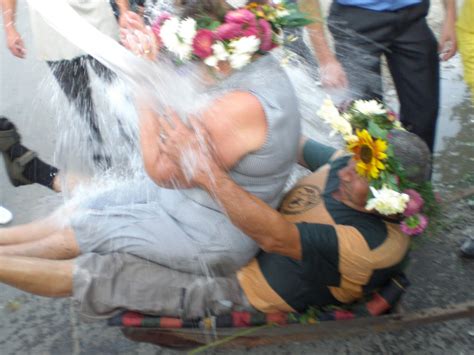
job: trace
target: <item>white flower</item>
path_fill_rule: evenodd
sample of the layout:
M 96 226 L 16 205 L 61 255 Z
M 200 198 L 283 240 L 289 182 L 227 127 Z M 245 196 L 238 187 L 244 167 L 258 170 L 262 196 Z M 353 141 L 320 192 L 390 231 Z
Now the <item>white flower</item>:
M 251 36 L 247 36 L 230 42 L 229 46 L 232 50 L 232 54 L 254 54 L 259 48 L 261 43 L 260 39 L 253 35 Z
M 359 137 L 357 135 L 351 134 L 349 135 L 347 135 L 343 137 L 345 141 L 349 144 L 351 144 L 355 143 L 359 141 Z
M 216 57 L 218 61 L 224 61 L 228 59 L 229 58 L 229 54 L 226 49 L 223 43 L 221 42 L 215 42 L 211 47 L 213 51 L 214 56 Z
M 179 30 L 180 22 L 178 18 L 176 17 L 171 17 L 163 23 L 160 29 L 160 37 L 166 46 L 166 42 L 171 41 L 176 41 L 177 39 L 176 37 Z
M 247 3 L 249 1 L 245 0 L 226 0 L 226 1 L 229 5 L 235 9 L 244 7 Z
M 370 211 L 371 210 L 375 210 L 383 215 L 391 215 L 401 213 L 406 209 L 409 200 L 409 196 L 404 193 L 400 193 L 396 191 L 383 186 L 381 190 L 377 190 L 370 186 L 370 188 L 374 197 L 368 200 L 365 208 Z
M 217 68 L 217 66 L 219 62 L 218 58 L 214 55 L 211 55 L 204 59 L 204 63 L 208 66 L 215 68 Z
M 180 60 L 185 61 L 189 60 L 191 59 L 192 51 L 193 50 L 192 46 L 181 42 L 179 42 L 173 49 L 169 48 L 172 52 L 176 54 Z
M 317 114 L 325 121 L 331 126 L 332 130 L 331 135 L 338 133 L 342 135 L 346 139 L 353 139 L 349 138 L 353 135 L 352 127 L 350 123 L 350 116 L 345 114 L 341 116 L 338 110 L 334 104 L 331 99 L 324 99 L 323 104 Z
M 165 47 L 171 52 L 178 56 L 180 60 L 189 60 L 192 54 L 192 46 L 194 38 L 196 34 L 196 21 L 190 18 L 181 21 L 176 17 L 172 17 L 164 22 L 160 30 L 160 36 Z
M 196 25 L 196 21 L 192 18 L 185 18 L 187 19 L 183 19 L 180 23 L 179 36 L 183 42 L 189 45 L 192 45 L 197 32 Z
M 402 125 L 400 121 L 399 120 L 395 120 L 393 123 L 393 127 L 396 129 L 401 130 L 405 130 Z
M 328 98 L 324 100 L 322 105 L 317 113 L 322 119 L 328 123 L 329 123 L 336 118 L 340 117 L 340 114 L 334 103 Z
M 234 54 L 230 54 L 230 64 L 233 69 L 240 69 L 250 63 L 252 56 L 251 54 L 245 53 L 238 53 Z
M 384 114 L 387 112 L 386 111 L 382 104 L 375 100 L 356 100 L 354 103 L 354 109 L 361 113 L 366 115 L 379 114 Z
M 288 16 L 291 13 L 287 10 L 286 9 L 282 10 L 277 10 L 276 13 L 277 18 L 280 18 Z

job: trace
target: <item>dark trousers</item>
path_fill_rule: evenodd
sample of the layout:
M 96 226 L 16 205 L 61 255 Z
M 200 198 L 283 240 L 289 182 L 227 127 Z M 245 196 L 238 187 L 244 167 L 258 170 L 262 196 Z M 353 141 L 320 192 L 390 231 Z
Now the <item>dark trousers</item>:
M 344 6 L 333 2 L 328 19 L 329 27 L 334 38 L 336 54 L 346 71 L 351 88 L 354 92 L 356 98 L 382 98 L 381 63 L 381 56 L 385 55 L 396 88 L 400 103 L 400 118 L 405 127 L 422 138 L 433 152 L 439 101 L 439 60 L 437 50 L 437 42 L 426 21 L 429 5 L 429 1 L 423 1 L 421 4 L 410 6 L 397 11 L 373 11 L 351 6 Z
M 101 79 L 110 83 L 114 79 L 115 75 L 109 69 L 93 58 L 89 56 L 82 56 L 69 60 L 51 61 L 47 62 L 60 87 L 71 104 L 75 107 L 90 129 L 90 137 L 93 143 L 92 145 L 94 150 L 92 153 L 94 161 L 99 165 L 104 165 L 108 166 L 110 163 L 101 148 L 104 140 L 99 128 L 97 115 L 93 101 L 92 92 L 89 75 L 87 69 L 88 64 Z

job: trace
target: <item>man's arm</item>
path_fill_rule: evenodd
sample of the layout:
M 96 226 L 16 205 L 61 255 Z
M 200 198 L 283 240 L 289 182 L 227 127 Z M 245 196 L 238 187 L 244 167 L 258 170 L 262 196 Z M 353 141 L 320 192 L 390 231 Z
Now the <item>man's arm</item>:
M 443 0 L 444 7 L 445 11 L 444 21 L 439 41 L 439 52 L 443 61 L 445 61 L 453 57 L 457 50 L 457 43 L 455 27 L 456 17 L 456 4 L 455 0 Z
M 121 27 L 123 28 L 127 26 L 126 25 L 125 20 L 126 22 L 126 15 L 129 10 L 129 0 L 117 0 L 115 1 L 118 8 L 119 13 L 118 15 L 120 28 Z
M 298 4 L 301 11 L 307 14 L 310 18 L 314 20 L 312 24 L 307 26 L 311 42 L 315 52 L 315 54 L 320 66 L 321 81 L 324 87 L 331 88 L 343 88 L 348 86 L 346 75 L 341 65 L 335 56 L 329 44 L 325 34 L 324 25 L 319 0 L 299 0 Z
M 303 135 L 300 140 L 298 155 L 298 163 L 312 171 L 315 171 L 327 163 L 341 153 L 334 148 L 318 142 Z
M 26 54 L 25 46 L 21 37 L 17 31 L 15 25 L 16 4 L 16 0 L 1 0 L 1 5 L 3 18 L 4 28 L 6 36 L 7 47 L 13 55 L 19 58 L 24 58 Z
M 234 225 L 255 241 L 263 250 L 300 260 L 302 256 L 300 237 L 296 225 L 285 220 L 281 214 L 261 200 L 245 191 L 230 178 L 209 142 L 210 138 L 205 127 L 196 120 L 191 120 L 193 130 L 184 125 L 179 119 L 175 118 L 172 122 L 173 127 L 163 119 L 160 120 L 162 132 L 167 138 L 158 142 L 159 149 L 169 157 L 170 162 L 174 162 L 177 170 L 188 170 L 183 178 L 188 180 L 192 185 L 196 185 L 208 191 L 221 205 Z M 196 164 L 192 169 L 189 165 L 190 156 Z M 203 141 L 208 143 L 203 145 Z

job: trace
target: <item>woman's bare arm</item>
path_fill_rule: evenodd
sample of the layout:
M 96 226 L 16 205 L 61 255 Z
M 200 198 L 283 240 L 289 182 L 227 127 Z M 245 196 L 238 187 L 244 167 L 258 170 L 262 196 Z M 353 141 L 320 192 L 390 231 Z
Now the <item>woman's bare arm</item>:
M 209 141 L 210 137 L 205 127 L 196 120 L 191 120 L 191 128 L 183 124 L 176 118 L 172 125 L 162 121 L 163 132 L 168 136 L 168 140 L 159 142 L 159 147 L 162 151 L 176 166 L 179 171 L 184 167 L 183 161 L 186 155 L 193 155 L 199 163 L 194 167 L 193 171 L 189 171 L 184 174 L 189 184 L 199 186 L 207 191 L 222 205 L 233 224 L 251 238 L 265 251 L 291 257 L 298 260 L 302 259 L 301 243 L 298 229 L 295 224 L 289 222 L 278 212 L 261 200 L 246 191 L 231 179 L 226 170 Z M 206 148 L 202 147 L 202 141 L 207 141 Z
M 209 135 L 209 141 L 221 163 L 226 169 L 230 169 L 247 154 L 260 148 L 265 143 L 267 128 L 265 114 L 257 98 L 249 93 L 239 92 L 231 92 L 216 100 L 199 116 L 199 120 L 205 128 Z M 160 151 L 159 146 L 160 135 L 163 135 L 161 122 L 166 122 L 166 119 L 149 108 L 142 108 L 140 112 L 141 142 L 142 154 L 145 168 L 149 176 L 159 185 L 165 187 L 190 187 L 180 177 L 180 172 L 169 158 Z M 171 111 L 168 116 L 176 116 Z M 184 140 L 178 144 L 184 144 Z

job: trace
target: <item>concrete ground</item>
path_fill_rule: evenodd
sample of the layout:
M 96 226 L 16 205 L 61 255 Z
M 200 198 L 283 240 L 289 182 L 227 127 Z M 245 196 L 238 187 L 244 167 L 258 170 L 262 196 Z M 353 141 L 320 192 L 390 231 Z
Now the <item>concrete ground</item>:
M 0 354 L 166 354 L 175 352 L 147 344 L 134 343 L 124 338 L 118 329 L 108 327 L 102 322 L 85 322 L 79 318 L 72 302 L 66 299 L 48 299 L 29 295 L 0 284 Z M 403 307 L 407 311 L 468 301 L 474 298 L 474 261 L 458 258 L 457 250 L 461 241 L 465 236 L 474 234 L 474 213 L 472 200 L 464 199 L 447 207 L 441 232 L 413 250 L 413 260 L 408 273 L 412 286 L 403 301 Z M 2 31 L 0 39 L 0 115 L 11 117 L 19 129 L 28 145 L 48 161 L 53 160 L 57 130 L 55 110 L 51 107 L 48 93 L 41 91 L 43 79 L 50 75 L 45 65 L 35 60 L 24 1 L 19 1 L 18 27 L 23 34 L 29 52 L 26 60 L 15 59 L 6 50 Z M 474 319 L 445 322 L 400 332 L 376 334 L 342 340 L 332 340 L 309 343 L 297 343 L 263 348 L 226 350 L 226 353 L 257 353 L 261 354 L 368 353 L 470 354 L 474 354 Z M 472 145 L 474 114 L 472 107 L 465 98 L 466 90 L 461 82 L 459 66 L 456 58 L 453 64 L 445 65 L 443 71 L 444 98 L 442 111 L 441 134 L 438 138 L 439 157 L 437 174 L 443 191 L 461 190 L 472 185 L 472 179 L 466 178 L 466 172 L 472 171 L 474 151 Z M 26 222 L 44 214 L 62 198 L 39 186 L 12 187 L 8 181 L 4 169 L 0 169 L 0 204 L 8 207 L 15 214 L 14 225 Z

